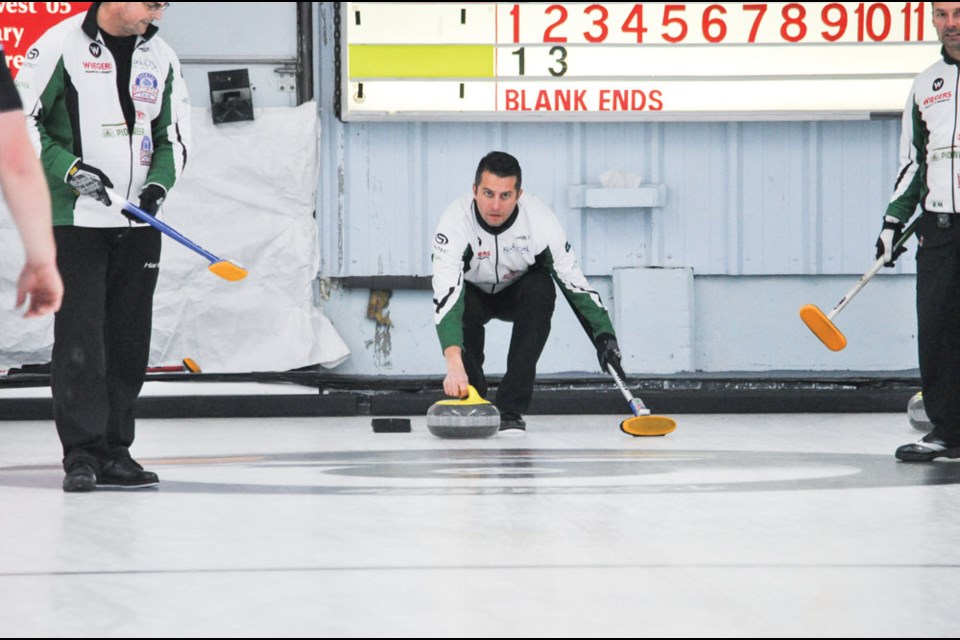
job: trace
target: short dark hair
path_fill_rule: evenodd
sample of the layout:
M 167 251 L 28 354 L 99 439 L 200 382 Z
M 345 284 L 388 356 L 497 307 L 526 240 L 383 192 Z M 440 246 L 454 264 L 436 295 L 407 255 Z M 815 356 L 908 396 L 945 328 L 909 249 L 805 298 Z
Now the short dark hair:
M 516 190 L 520 191 L 522 180 L 522 173 L 520 165 L 517 159 L 511 155 L 507 153 L 499 151 L 492 151 L 482 158 L 477 168 L 474 185 L 477 186 L 481 183 L 482 175 L 485 171 L 502 178 L 516 177 Z

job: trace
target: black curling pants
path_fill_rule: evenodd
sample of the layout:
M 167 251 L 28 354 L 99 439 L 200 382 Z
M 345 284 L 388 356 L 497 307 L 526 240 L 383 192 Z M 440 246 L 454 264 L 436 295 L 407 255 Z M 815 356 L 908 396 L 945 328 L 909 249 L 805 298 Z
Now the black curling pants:
M 936 213 L 923 213 L 917 231 L 920 244 L 917 255 L 917 297 L 919 361 L 925 409 L 939 436 L 954 446 L 960 446 L 960 215 L 951 215 L 949 229 L 939 226 Z
M 547 270 L 535 267 L 505 289 L 495 294 L 488 294 L 469 282 L 465 286 L 465 305 L 463 317 L 464 343 L 463 361 L 470 382 L 484 398 L 487 393 L 487 382 L 483 372 L 485 337 L 485 325 L 493 318 L 513 323 L 506 370 L 498 389 L 495 404 L 501 413 L 510 412 L 525 413 L 531 401 L 535 379 L 537 363 L 549 336 L 556 297 L 555 285 Z
M 134 404 L 143 384 L 150 351 L 153 298 L 159 272 L 161 233 L 152 227 L 110 228 L 54 227 L 58 267 L 64 282 L 65 291 L 62 305 L 55 317 L 51 382 L 56 426 L 64 451 L 64 467 L 67 471 L 80 462 L 90 464 L 98 474 L 103 462 L 128 456 L 134 437 Z

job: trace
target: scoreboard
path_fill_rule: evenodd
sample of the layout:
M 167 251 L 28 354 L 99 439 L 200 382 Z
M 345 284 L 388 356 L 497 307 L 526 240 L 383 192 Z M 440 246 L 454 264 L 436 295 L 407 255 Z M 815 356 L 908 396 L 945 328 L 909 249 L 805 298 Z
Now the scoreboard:
M 901 112 L 914 76 L 937 60 L 941 53 L 928 2 L 634 3 L 476 3 L 437 2 L 411 3 L 341 2 L 337 21 L 340 118 L 349 121 L 379 120 L 556 121 L 860 119 Z

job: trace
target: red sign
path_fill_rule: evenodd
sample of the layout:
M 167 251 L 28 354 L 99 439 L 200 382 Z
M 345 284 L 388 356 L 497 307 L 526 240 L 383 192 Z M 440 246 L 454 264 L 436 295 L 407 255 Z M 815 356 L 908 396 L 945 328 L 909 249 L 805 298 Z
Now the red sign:
M 0 2 L 0 39 L 3 43 L 8 65 L 14 78 L 21 67 L 28 49 L 46 30 L 65 19 L 88 10 L 93 2 Z

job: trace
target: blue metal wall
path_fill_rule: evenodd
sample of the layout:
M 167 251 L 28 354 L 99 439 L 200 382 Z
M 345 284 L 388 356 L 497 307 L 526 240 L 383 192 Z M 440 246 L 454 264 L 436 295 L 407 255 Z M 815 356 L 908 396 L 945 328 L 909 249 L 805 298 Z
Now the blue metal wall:
M 324 277 L 427 274 L 430 233 L 446 203 L 469 191 L 477 161 L 487 150 L 504 149 L 519 157 L 524 168 L 524 188 L 552 205 L 579 253 L 588 275 L 609 275 L 615 267 L 692 267 L 698 275 L 836 274 L 863 271 L 896 173 L 898 121 L 737 123 L 460 123 L 342 123 L 327 117 L 324 140 L 335 143 L 326 157 L 343 170 L 328 184 L 338 190 L 320 203 L 325 241 Z M 661 209 L 597 210 L 586 212 L 568 207 L 567 189 L 572 185 L 599 183 L 599 174 L 615 169 L 667 187 L 667 205 Z M 373 242 L 383 250 L 369 251 Z
M 320 3 L 319 102 L 324 131 L 318 217 L 323 250 L 324 308 L 355 352 L 342 371 L 369 374 L 438 374 L 443 366 L 429 318 L 430 295 L 426 292 L 395 291 L 386 328 L 364 317 L 366 292 L 339 288 L 338 279 L 346 276 L 429 275 L 429 240 L 444 205 L 469 190 L 478 158 L 491 149 L 505 149 L 519 158 L 525 170 L 524 187 L 553 206 L 592 281 L 603 291 L 625 348 L 628 373 L 663 373 L 693 371 L 900 371 L 916 368 L 912 252 L 877 279 L 836 321 L 851 343 L 842 353 L 831 353 L 812 336 L 796 315 L 800 306 L 812 302 L 828 312 L 873 261 L 873 247 L 897 169 L 899 121 L 616 123 L 340 123 L 334 116 L 332 3 Z M 568 191 L 572 185 L 598 184 L 600 174 L 611 169 L 640 176 L 645 182 L 667 186 L 666 206 L 648 209 L 578 209 L 569 207 Z M 575 322 L 561 308 L 539 372 L 597 371 L 590 346 Z M 664 317 L 661 300 L 685 300 L 687 293 L 656 289 L 644 268 L 692 269 L 690 329 L 678 328 L 688 315 Z M 502 372 L 508 330 L 496 327 L 488 361 L 493 372 Z M 614 284 L 638 280 L 651 286 L 620 289 Z
M 342 288 L 341 277 L 430 275 L 429 244 L 440 213 L 451 200 L 469 191 L 478 158 L 492 149 L 508 150 L 520 159 L 525 171 L 524 187 L 553 206 L 584 266 L 622 326 L 616 328 L 629 348 L 627 370 L 634 373 L 679 371 L 902 370 L 916 367 L 912 252 L 867 288 L 838 320 L 851 345 L 838 355 L 828 351 L 801 325 L 795 311 L 809 301 L 828 311 L 873 261 L 873 245 L 897 168 L 898 121 L 620 123 L 340 123 L 333 114 L 335 81 L 333 3 L 316 3 L 317 96 L 322 126 L 320 191 L 316 210 L 322 250 L 319 301 L 354 353 L 339 371 L 358 374 L 419 375 L 442 373 L 442 362 L 431 320 L 429 291 L 395 291 L 384 315 L 390 322 L 367 318 L 368 291 Z M 294 53 L 295 3 L 243 3 L 244 11 L 225 16 L 210 3 L 182 3 L 175 8 L 190 20 L 169 12 L 165 33 L 182 54 L 206 54 L 217 51 L 284 56 Z M 614 169 L 667 187 L 665 207 L 648 209 L 579 209 L 569 206 L 568 191 L 572 185 L 597 184 L 601 173 Z M 618 290 L 615 282 L 645 281 L 643 268 L 691 269 L 692 328 L 678 332 L 674 323 L 656 328 L 660 312 L 655 288 L 641 300 L 632 289 Z M 568 310 L 560 308 L 539 372 L 597 371 L 591 347 Z M 270 87 L 267 72 L 254 96 L 256 106 L 287 104 L 291 97 Z M 492 329 L 490 370 L 502 371 L 507 329 Z M 203 105 L 206 67 L 194 65 L 189 80 L 197 103 Z M 644 345 L 680 334 L 669 344 L 647 351 Z M 641 334 L 629 320 L 643 317 Z

